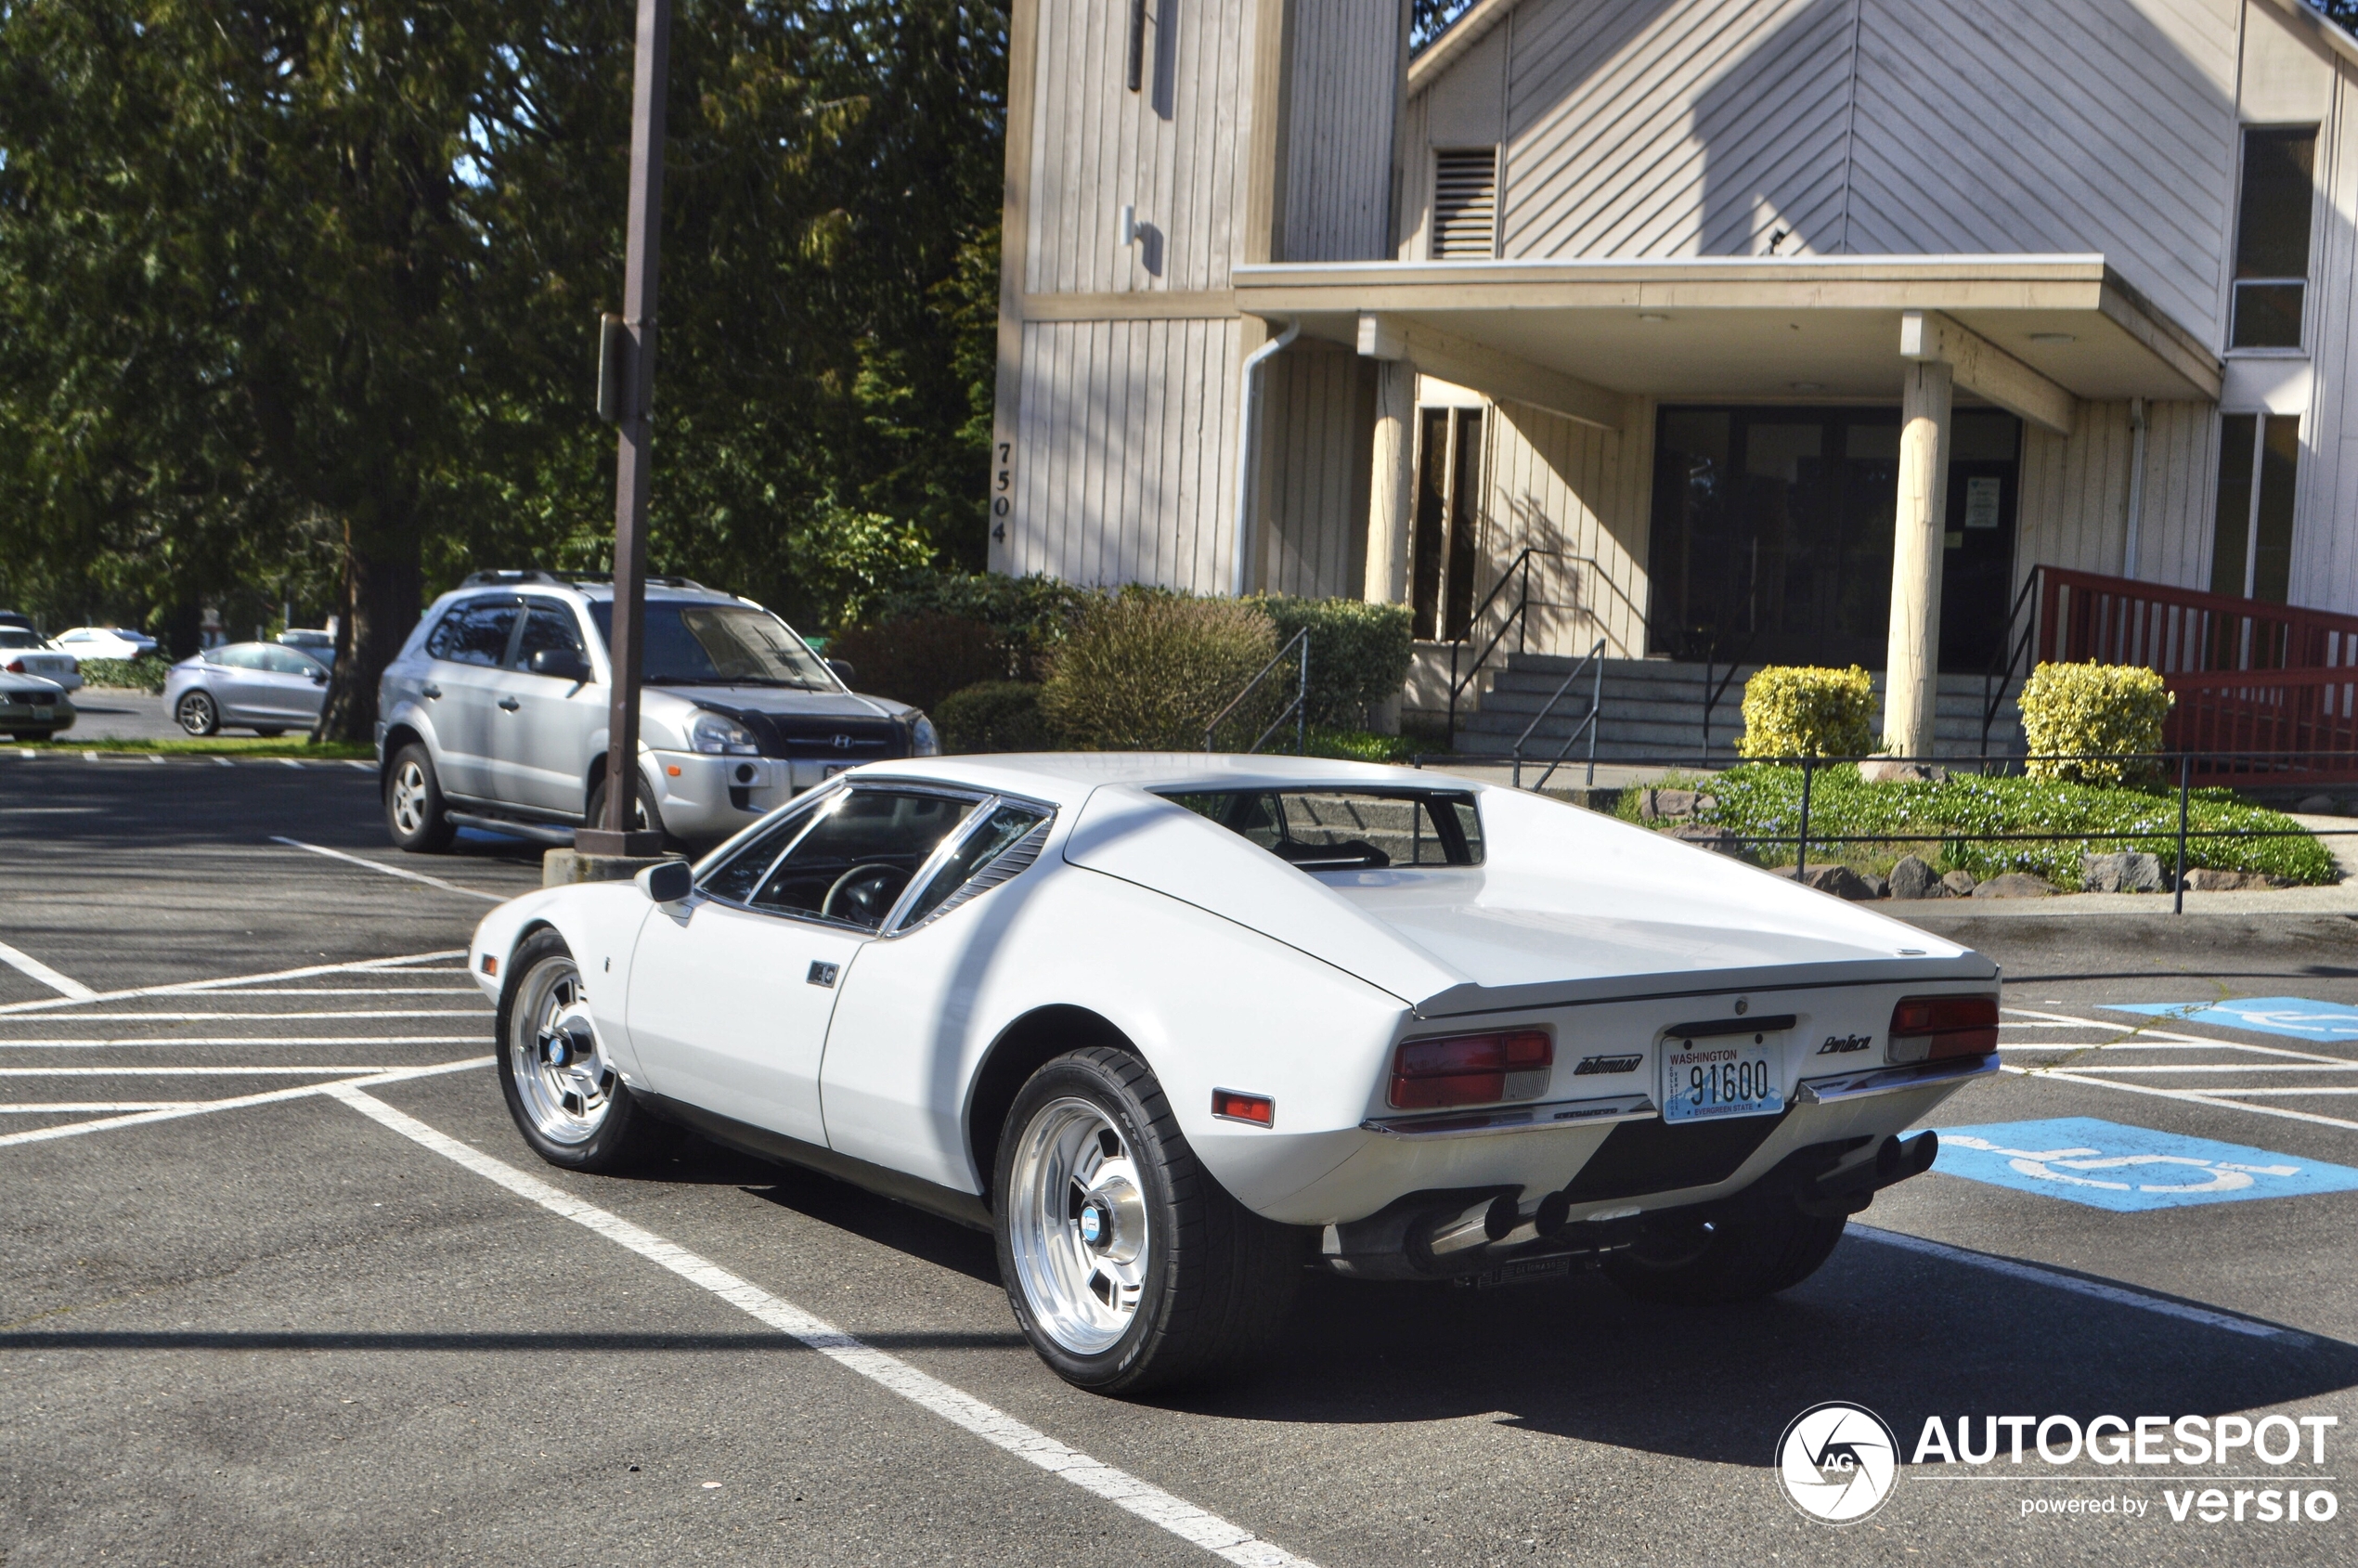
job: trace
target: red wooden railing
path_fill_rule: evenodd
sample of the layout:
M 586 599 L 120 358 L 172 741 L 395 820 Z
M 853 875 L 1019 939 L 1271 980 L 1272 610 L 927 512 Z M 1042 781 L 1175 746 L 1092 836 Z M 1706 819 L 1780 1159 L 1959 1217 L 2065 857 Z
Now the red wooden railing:
M 2135 664 L 2158 670 L 2177 698 L 2165 732 L 2169 749 L 2196 754 L 2193 769 L 2196 783 L 2289 784 L 2358 782 L 2358 617 L 2041 565 L 2035 643 L 2037 661 Z

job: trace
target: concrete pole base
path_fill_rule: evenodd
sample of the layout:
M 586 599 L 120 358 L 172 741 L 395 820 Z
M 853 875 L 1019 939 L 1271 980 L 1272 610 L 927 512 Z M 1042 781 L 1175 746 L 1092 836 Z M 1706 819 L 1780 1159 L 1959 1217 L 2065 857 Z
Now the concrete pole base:
M 544 854 L 544 888 L 603 881 L 628 881 L 648 866 L 682 856 L 663 855 L 642 857 L 592 854 L 567 849 L 551 849 Z

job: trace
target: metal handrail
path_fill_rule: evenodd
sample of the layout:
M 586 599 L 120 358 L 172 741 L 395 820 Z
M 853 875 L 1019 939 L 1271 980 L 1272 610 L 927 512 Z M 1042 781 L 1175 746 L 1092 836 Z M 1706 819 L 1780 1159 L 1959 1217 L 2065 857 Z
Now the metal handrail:
M 1503 590 L 1520 576 L 1522 588 L 1516 602 L 1463 676 L 1458 673 L 1459 655 L 1470 638 L 1451 638 L 1451 681 L 1447 704 L 1448 728 L 1454 743 L 1458 699 L 1466 688 L 1477 678 L 1510 628 L 1518 631 L 1518 653 L 1527 651 L 1528 611 L 1534 603 L 1530 597 L 1530 563 L 1534 556 L 1551 558 L 1572 566 L 1586 565 L 1628 606 L 1640 627 L 1651 632 L 1651 621 L 1593 557 L 1527 545 L 1510 561 L 1490 590 L 1468 616 L 1468 627 L 1477 627 Z M 1558 607 L 1582 608 L 1577 603 Z
M 1582 723 L 1575 727 L 1533 788 L 1541 791 L 1585 731 L 1588 741 L 1586 787 L 1593 788 L 1598 722 L 1601 702 L 1601 684 L 1606 640 L 1600 636 L 1585 657 L 1574 666 L 1513 744 L 1514 786 L 1521 789 L 1523 746 L 1536 728 L 1552 714 L 1555 706 L 1583 670 L 1593 670 L 1591 706 Z
M 1205 752 L 1213 752 L 1216 731 L 1250 696 L 1263 680 L 1299 648 L 1297 689 L 1293 697 L 1243 754 L 1254 754 L 1289 716 L 1295 719 L 1297 731 L 1297 755 L 1306 755 L 1307 686 L 1310 653 L 1309 628 L 1305 627 L 1295 633 L 1229 703 L 1208 724 L 1205 731 Z
M 1710 764 L 1710 725 L 1717 707 L 1756 639 L 1758 628 L 1756 624 L 1739 646 L 1727 669 L 1715 685 L 1711 678 L 1719 641 L 1715 631 L 1706 645 L 1705 676 L 1706 699 L 1702 718 L 1699 765 L 1707 769 Z
M 2007 684 L 2014 679 L 2016 667 L 2030 654 L 2035 645 L 2038 624 L 2038 587 L 2046 569 L 2043 565 L 2034 565 L 2011 606 L 1999 653 L 1985 675 L 1985 700 L 1980 733 L 1980 757 L 1988 759 L 1989 732 L 1999 709 L 2002 706 Z M 2015 624 L 2022 619 L 2027 602 L 2032 611 L 2018 638 L 2015 634 Z

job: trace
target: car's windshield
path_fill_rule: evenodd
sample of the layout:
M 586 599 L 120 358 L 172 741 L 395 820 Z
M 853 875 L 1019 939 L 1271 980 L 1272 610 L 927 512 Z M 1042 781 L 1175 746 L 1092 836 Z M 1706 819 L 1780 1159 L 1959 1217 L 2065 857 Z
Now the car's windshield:
M 45 645 L 33 633 L 17 628 L 0 627 L 0 648 L 37 649 Z
M 1165 797 L 1237 833 L 1306 871 L 1376 869 L 1390 866 L 1473 865 L 1483 861 L 1482 828 L 1471 792 L 1331 788 L 1164 792 Z
M 647 603 L 641 680 L 650 685 L 774 685 L 825 692 L 841 690 L 830 670 L 788 627 L 769 613 L 743 605 L 655 602 Z M 599 601 L 589 605 L 600 639 L 611 642 L 612 603 Z

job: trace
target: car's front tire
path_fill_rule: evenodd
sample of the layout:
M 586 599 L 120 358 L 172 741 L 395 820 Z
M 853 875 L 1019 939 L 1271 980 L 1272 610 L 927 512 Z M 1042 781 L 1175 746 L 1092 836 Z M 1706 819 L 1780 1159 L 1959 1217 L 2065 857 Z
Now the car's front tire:
M 1784 1194 L 1745 1194 L 1704 1220 L 1652 1233 L 1634 1247 L 1610 1254 L 1604 1263 L 1605 1275 L 1625 1292 L 1644 1301 L 1676 1304 L 1730 1303 L 1760 1299 L 1801 1283 L 1825 1263 L 1845 1232 L 1846 1216 L 1821 1217 L 1806 1214 Z
M 614 1174 L 636 1168 L 676 1146 L 678 1131 L 654 1118 L 636 1101 L 605 1055 L 589 1012 L 578 965 L 560 935 L 545 928 L 527 938 L 512 956 L 497 1016 L 498 1069 L 504 1098 L 521 1134 L 542 1160 L 566 1170 Z
M 456 827 L 448 822 L 443 796 L 428 749 L 415 741 L 398 749 L 388 771 L 383 786 L 383 805 L 388 832 L 395 847 L 410 852 L 435 852 L 447 849 L 455 838 Z
M 220 726 L 218 706 L 208 692 L 193 690 L 184 693 L 175 706 L 174 718 L 176 724 L 188 734 L 200 737 L 211 736 L 218 732 Z
M 1000 1270 L 1017 1321 L 1041 1357 L 1065 1380 L 1096 1393 L 1134 1394 L 1198 1378 L 1248 1358 L 1274 1339 L 1302 1269 L 1302 1232 L 1260 1219 L 1229 1196 L 1198 1162 L 1151 1071 L 1137 1057 L 1109 1047 L 1089 1047 L 1052 1059 L 1024 1085 L 1007 1114 L 998 1150 L 993 1192 Z

